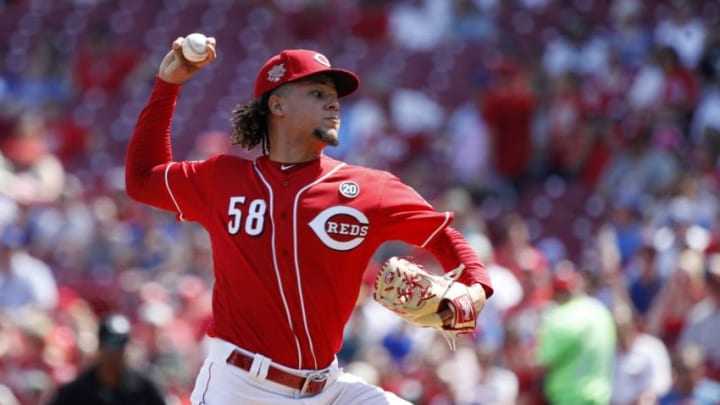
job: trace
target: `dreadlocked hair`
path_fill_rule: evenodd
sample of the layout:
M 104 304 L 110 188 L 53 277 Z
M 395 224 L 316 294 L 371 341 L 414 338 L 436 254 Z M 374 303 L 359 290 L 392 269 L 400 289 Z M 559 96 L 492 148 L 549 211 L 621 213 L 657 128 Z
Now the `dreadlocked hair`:
M 270 144 L 267 126 L 267 118 L 269 114 L 268 102 L 269 98 L 269 93 L 265 94 L 243 105 L 238 105 L 232 112 L 231 122 L 233 129 L 231 140 L 233 145 L 240 145 L 245 149 L 249 151 L 253 150 L 256 146 L 261 145 L 263 154 L 269 153 Z

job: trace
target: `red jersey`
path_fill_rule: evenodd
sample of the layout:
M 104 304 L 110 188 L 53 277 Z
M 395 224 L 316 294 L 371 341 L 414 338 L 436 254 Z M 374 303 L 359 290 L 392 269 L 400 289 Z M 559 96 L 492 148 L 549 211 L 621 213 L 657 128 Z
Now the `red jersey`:
M 253 161 L 230 155 L 219 155 L 203 161 L 173 162 L 170 147 L 170 124 L 179 87 L 158 79 L 148 104 L 141 114 L 128 148 L 126 182 L 129 195 L 141 202 L 178 213 L 178 219 L 198 222 L 208 231 L 212 244 L 215 281 L 213 292 L 213 322 L 208 333 L 251 351 L 260 353 L 283 365 L 296 368 L 316 369 L 328 366 L 341 346 L 344 327 L 352 313 L 367 265 L 377 248 L 386 241 L 398 240 L 433 251 L 446 272 L 464 262 L 466 268 L 460 280 L 468 284 L 478 282 L 484 284 L 488 297 L 492 292 L 488 273 L 468 244 L 449 226 L 453 213 L 436 211 L 411 188 L 389 173 L 346 164 L 325 156 L 306 162 L 294 164 L 277 163 L 264 156 Z

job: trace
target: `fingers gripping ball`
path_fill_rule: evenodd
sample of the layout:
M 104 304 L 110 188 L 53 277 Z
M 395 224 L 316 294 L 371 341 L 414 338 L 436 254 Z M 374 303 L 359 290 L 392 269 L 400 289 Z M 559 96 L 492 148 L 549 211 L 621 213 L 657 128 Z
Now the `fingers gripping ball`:
M 428 273 L 421 266 L 406 259 L 397 257 L 391 257 L 384 264 L 376 279 L 373 298 L 380 304 L 398 314 L 407 321 L 422 327 L 430 327 L 438 329 L 443 332 L 453 350 L 455 337 L 460 334 L 474 332 L 477 322 L 477 313 L 469 288 L 464 284 L 456 281 L 464 269 L 462 265 L 458 268 L 441 276 Z
M 185 37 L 182 43 L 182 51 L 184 58 L 191 62 L 201 62 L 207 58 L 208 54 L 207 37 L 200 33 L 192 33 Z

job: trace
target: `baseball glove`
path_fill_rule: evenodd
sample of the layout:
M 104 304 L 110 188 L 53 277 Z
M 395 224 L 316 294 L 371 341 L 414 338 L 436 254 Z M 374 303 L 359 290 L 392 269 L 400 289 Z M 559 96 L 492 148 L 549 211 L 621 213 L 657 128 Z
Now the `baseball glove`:
M 455 338 L 460 334 L 474 332 L 478 315 L 468 286 L 456 281 L 464 269 L 463 265 L 441 276 L 428 273 L 419 265 L 404 258 L 391 257 L 383 265 L 375 281 L 374 299 L 383 306 L 398 314 L 407 321 L 422 327 L 431 327 L 440 330 L 446 338 L 451 349 L 455 350 Z

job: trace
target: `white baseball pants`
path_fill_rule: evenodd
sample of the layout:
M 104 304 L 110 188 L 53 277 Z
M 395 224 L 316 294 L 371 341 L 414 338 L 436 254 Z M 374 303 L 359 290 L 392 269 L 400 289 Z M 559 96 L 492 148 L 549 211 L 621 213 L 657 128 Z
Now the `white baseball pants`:
M 313 396 L 301 396 L 299 391 L 265 379 L 260 376 L 237 367 L 225 362 L 234 349 L 248 354 L 252 354 L 222 339 L 209 338 L 209 351 L 196 379 L 195 387 L 191 395 L 192 405 L 258 405 L 275 404 L 318 405 L 412 405 L 390 392 L 368 383 L 356 376 L 345 372 L 339 367 L 336 360 L 328 369 L 328 380 L 323 391 Z M 251 370 L 259 370 L 262 363 L 266 363 L 269 359 L 256 355 Z M 289 371 L 290 369 L 273 362 L 273 366 Z

